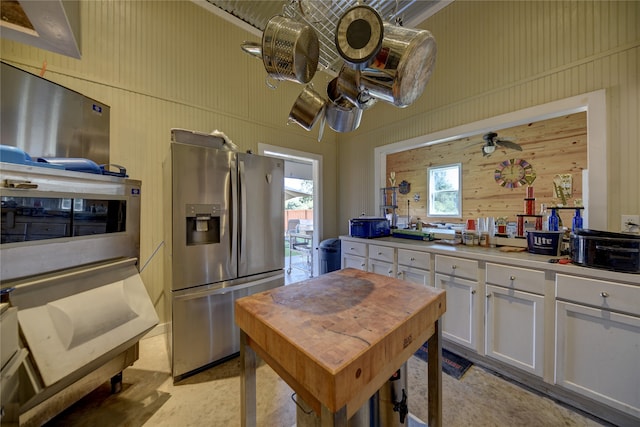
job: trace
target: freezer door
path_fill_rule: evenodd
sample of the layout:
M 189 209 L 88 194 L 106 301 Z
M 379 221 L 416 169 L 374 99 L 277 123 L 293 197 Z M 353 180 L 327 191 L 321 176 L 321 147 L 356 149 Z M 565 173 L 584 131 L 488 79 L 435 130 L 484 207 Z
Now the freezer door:
M 239 328 L 235 325 L 234 312 L 234 304 L 237 299 L 280 286 L 284 285 L 284 273 L 256 276 L 254 280 L 237 283 L 240 281 L 226 282 L 221 284 L 202 286 L 186 290 L 172 292 L 172 303 L 173 319 L 171 333 L 172 374 L 175 382 L 202 369 L 217 363 L 237 354 L 240 348 L 239 337 Z
M 268 271 L 283 270 L 284 264 L 284 160 L 250 154 L 238 153 L 239 197 L 240 201 L 239 210 L 238 264 L 239 277 L 256 274 Z
M 172 290 L 184 289 L 205 284 L 234 279 L 237 273 L 236 250 L 236 241 L 232 232 L 233 217 L 235 213 L 231 203 L 232 172 L 236 170 L 234 153 L 198 146 L 176 143 L 172 143 L 172 190 L 172 243 L 170 248 L 172 259 Z

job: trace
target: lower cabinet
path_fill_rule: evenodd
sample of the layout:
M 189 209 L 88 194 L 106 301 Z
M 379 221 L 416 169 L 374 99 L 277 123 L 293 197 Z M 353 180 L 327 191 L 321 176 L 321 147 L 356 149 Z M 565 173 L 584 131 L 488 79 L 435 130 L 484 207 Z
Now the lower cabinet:
M 480 315 L 482 314 L 478 308 L 478 283 L 474 281 L 459 278 L 452 276 L 436 273 L 435 276 L 435 287 L 446 291 L 446 300 L 447 308 L 442 320 L 442 333 L 443 337 L 478 352 L 478 325 L 482 324 Z
M 429 271 L 412 267 L 403 265 L 398 265 L 397 270 L 397 277 L 402 280 L 426 286 L 432 286 Z
M 389 263 L 389 262 L 372 259 L 370 258 L 368 261 L 367 271 L 369 272 L 387 276 L 391 277 L 395 277 L 394 271 L 394 267 L 393 263 Z
M 486 273 L 485 286 L 485 355 L 535 375 L 542 377 L 544 373 L 544 358 L 545 306 L 544 302 L 545 284 L 545 271 L 487 262 L 485 267 Z
M 341 264 L 342 268 L 353 268 L 365 271 L 367 270 L 367 246 L 365 243 L 343 240 L 341 243 Z
M 543 296 L 496 286 L 486 285 L 486 328 L 485 347 L 486 355 L 538 376 L 543 376 L 544 340 L 544 300 Z
M 367 271 L 374 273 L 391 277 L 395 277 L 395 249 L 391 247 L 372 244 L 368 244 L 368 262 Z
M 358 269 L 363 271 L 367 271 L 367 265 L 366 258 L 350 255 L 342 255 L 342 268 L 353 268 Z
M 561 275 L 556 278 L 557 295 L 556 306 L 556 384 L 603 403 L 640 419 L 640 293 L 636 286 Z
M 443 316 L 442 329 L 443 337 L 468 348 L 476 352 L 480 352 L 480 343 L 484 324 L 483 319 L 483 301 L 479 293 L 478 275 L 479 267 L 478 261 L 474 260 L 447 256 L 437 254 L 435 258 L 435 287 L 446 290 L 446 299 L 447 309 Z
M 426 286 L 433 286 L 431 282 L 430 265 L 430 254 L 426 252 L 416 251 L 404 249 L 398 249 L 397 262 L 397 272 L 396 274 L 399 279 Z

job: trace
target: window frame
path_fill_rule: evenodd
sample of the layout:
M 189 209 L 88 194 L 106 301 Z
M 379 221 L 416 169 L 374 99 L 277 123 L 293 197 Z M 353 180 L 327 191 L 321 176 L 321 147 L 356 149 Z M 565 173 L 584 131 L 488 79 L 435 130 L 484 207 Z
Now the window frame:
M 463 189 L 462 174 L 462 162 L 443 165 L 431 166 L 427 168 L 427 202 L 426 211 L 427 217 L 435 218 L 439 217 L 448 218 L 462 218 L 462 193 Z M 457 168 L 458 186 L 456 199 L 457 213 L 447 214 L 432 214 L 431 211 L 433 197 L 431 185 L 432 175 L 435 171 L 446 169 L 450 169 L 452 168 Z M 436 192 L 436 194 L 446 191 L 450 192 L 455 190 L 445 190 L 440 192 Z

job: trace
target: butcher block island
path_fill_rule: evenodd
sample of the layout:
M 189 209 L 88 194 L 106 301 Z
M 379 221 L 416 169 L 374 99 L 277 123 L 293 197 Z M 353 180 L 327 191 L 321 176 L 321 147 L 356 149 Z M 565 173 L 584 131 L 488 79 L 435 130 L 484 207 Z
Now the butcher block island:
M 391 376 L 428 339 L 428 426 L 441 426 L 441 328 L 439 320 L 446 310 L 445 292 L 376 274 L 348 268 L 290 285 L 239 299 L 235 307 L 235 319 L 241 331 L 241 356 L 242 425 L 254 426 L 256 422 L 256 383 L 255 378 L 256 354 L 272 367 L 275 371 L 320 418 L 323 426 L 347 426 L 347 421 Z

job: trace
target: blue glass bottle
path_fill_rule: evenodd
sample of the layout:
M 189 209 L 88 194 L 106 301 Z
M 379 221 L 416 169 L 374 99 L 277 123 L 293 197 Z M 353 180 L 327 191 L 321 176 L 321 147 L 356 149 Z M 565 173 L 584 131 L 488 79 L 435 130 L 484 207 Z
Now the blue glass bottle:
M 550 218 L 549 216 L 548 230 L 551 231 L 559 231 L 559 218 L 557 214 L 557 210 L 554 208 L 552 208 L 552 212 Z
M 572 225 L 572 232 L 576 233 L 575 232 L 583 227 L 583 218 L 582 218 L 580 213 L 580 209 L 575 209 L 575 214 L 573 218 Z

